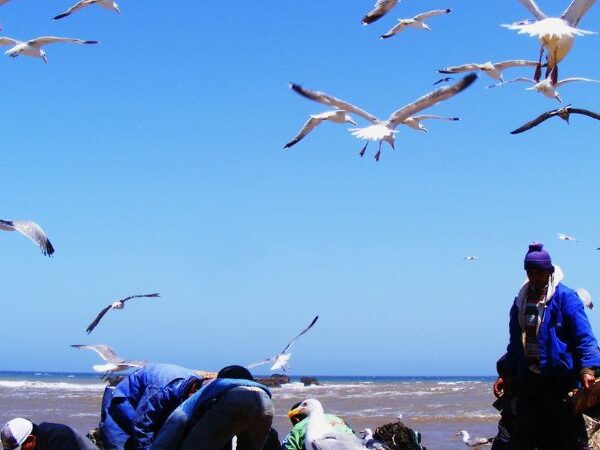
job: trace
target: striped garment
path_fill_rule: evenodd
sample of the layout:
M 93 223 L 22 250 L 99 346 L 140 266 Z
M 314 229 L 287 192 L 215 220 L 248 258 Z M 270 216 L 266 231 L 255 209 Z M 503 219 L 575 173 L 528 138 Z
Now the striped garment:
M 537 333 L 540 323 L 540 312 L 538 308 L 538 303 L 534 301 L 528 300 L 526 304 L 525 313 L 525 343 L 524 348 L 525 356 L 530 368 L 534 372 L 539 373 L 539 346 Z

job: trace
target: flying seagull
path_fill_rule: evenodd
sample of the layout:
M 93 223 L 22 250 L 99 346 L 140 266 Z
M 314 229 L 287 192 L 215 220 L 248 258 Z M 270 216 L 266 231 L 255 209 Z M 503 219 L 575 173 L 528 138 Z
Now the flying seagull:
M 376 4 L 375 4 L 373 9 L 363 17 L 362 22 L 365 26 L 374 22 L 378 20 L 388 13 L 398 2 L 400 0 L 377 0 Z
M 467 431 L 463 430 L 456 434 L 456 436 L 462 436 L 462 442 L 469 447 L 477 447 L 493 443 L 493 438 L 471 437 Z
M 287 371 L 289 368 L 288 362 L 291 357 L 292 353 L 288 351 L 295 341 L 307 332 L 316 323 L 318 319 L 318 314 L 312 321 L 309 325 L 290 341 L 280 353 L 270 358 L 251 364 L 245 367 L 250 368 L 255 367 L 260 365 L 273 362 L 273 364 L 270 369 L 272 371 L 280 369 Z
M 571 241 L 580 242 L 575 237 L 561 233 L 557 233 L 558 240 L 559 239 L 565 241 Z
M 452 74 L 475 71 L 481 71 L 491 78 L 495 80 L 503 81 L 502 73 L 505 69 L 515 67 L 534 67 L 538 64 L 536 61 L 524 60 L 508 60 L 495 63 L 489 61 L 484 63 L 470 63 L 458 66 L 453 66 L 438 70 L 439 73 L 448 74 Z
M 451 81 L 454 78 L 450 77 L 446 77 L 441 79 L 432 84 L 435 85 Z
M 579 114 L 584 115 L 600 121 L 600 114 L 598 114 L 588 110 L 577 108 L 573 108 L 569 105 L 564 107 L 546 112 L 515 130 L 511 131 L 511 134 L 518 134 L 528 130 L 538 125 L 551 117 L 559 117 L 569 123 L 570 114 Z
M 326 121 L 330 121 L 336 123 L 350 123 L 356 126 L 356 123 L 346 111 L 342 110 L 335 110 L 331 111 L 327 111 L 314 115 L 310 115 L 310 117 L 298 134 L 289 142 L 283 148 L 289 148 L 296 144 L 315 128 L 323 122 Z
M 593 310 L 594 305 L 590 294 L 585 288 L 578 288 L 577 290 L 576 288 L 576 293 L 583 303 L 585 307 L 590 308 L 588 309 Z
M 466 256 L 462 258 L 464 259 L 462 260 L 467 261 L 476 261 L 478 260 L 478 256 Z
M 387 446 L 376 440 L 373 436 L 373 431 L 369 428 L 365 428 L 364 431 L 363 446 L 369 449 L 384 450 L 389 450 Z
M 58 20 L 68 16 L 89 6 L 93 5 L 97 5 L 103 8 L 107 9 L 112 10 L 120 14 L 120 11 L 117 3 L 112 0 L 80 0 L 74 5 L 68 9 L 64 12 L 54 17 L 53 20 Z
M 103 364 L 93 365 L 92 368 L 98 372 L 118 372 L 134 368 L 140 368 L 147 364 L 147 361 L 133 360 L 125 360 L 116 354 L 110 346 L 101 344 L 96 345 L 71 345 L 71 347 L 81 349 L 86 349 L 94 351 L 107 363 Z
M 432 31 L 430 27 L 424 22 L 428 18 L 436 16 L 450 13 L 452 9 L 445 9 L 443 10 L 435 10 L 423 13 L 417 15 L 412 18 L 404 19 L 399 19 L 398 23 L 387 32 L 385 34 L 381 35 L 381 39 L 386 39 L 391 37 L 401 32 L 410 27 Z
M 566 78 L 556 82 L 556 83 L 549 77 L 537 82 L 533 79 L 522 77 L 513 79 L 493 85 L 487 87 L 490 88 L 496 87 L 515 82 L 527 82 L 534 85 L 526 89 L 536 91 L 549 98 L 554 99 L 562 103 L 562 100 L 557 88 L 565 84 L 578 81 L 600 83 L 600 80 L 588 79 L 590 78 L 574 77 Z
M 39 58 L 47 63 L 47 57 L 46 52 L 41 48 L 45 45 L 57 43 L 90 44 L 97 44 L 99 41 L 90 40 L 86 40 L 71 38 L 48 36 L 45 36 L 23 42 L 12 38 L 4 37 L 0 37 L 0 46 L 9 45 L 13 46 L 4 54 L 14 58 L 22 54 L 27 56 Z
M 420 123 L 424 120 L 437 119 L 435 120 L 458 121 L 461 119 L 457 117 L 443 117 L 435 115 L 420 115 L 418 116 L 412 116 L 404 120 L 402 124 L 407 126 L 410 128 L 420 131 L 427 132 L 428 130 Z
M 0 230 L 7 231 L 17 231 L 25 236 L 35 243 L 40 249 L 43 254 L 50 257 L 55 251 L 51 243 L 40 226 L 33 222 L 27 221 L 20 221 L 0 220 Z
M 502 26 L 512 30 L 516 30 L 520 34 L 527 34 L 533 37 L 537 37 L 542 45 L 538 64 L 533 78 L 538 82 L 541 77 L 541 61 L 545 48 L 548 53 L 548 63 L 546 77 L 551 76 L 555 83 L 558 78 L 558 64 L 570 51 L 573 46 L 575 36 L 581 36 L 595 33 L 576 28 L 579 22 L 583 16 L 597 0 L 573 0 L 560 17 L 547 17 L 533 0 L 518 0 L 522 5 L 529 10 L 536 20 L 528 20 Z
M 148 294 L 136 295 L 130 296 L 117 301 L 110 304 L 100 311 L 100 312 L 92 322 L 86 329 L 86 333 L 90 334 L 98 324 L 107 312 L 112 309 L 117 310 L 123 309 L 125 302 L 131 299 L 138 298 L 149 298 L 160 297 L 160 293 L 154 293 Z
M 394 149 L 394 137 L 396 127 L 416 113 L 435 105 L 440 102 L 448 99 L 461 92 L 473 83 L 477 78 L 477 74 L 469 74 L 453 85 L 441 87 L 427 94 L 397 110 L 390 115 L 388 119 L 382 120 L 360 108 L 349 103 L 331 96 L 323 92 L 313 91 L 296 84 L 292 84 L 292 89 L 301 95 L 314 101 L 341 109 L 360 116 L 373 123 L 367 127 L 350 129 L 352 135 L 360 139 L 367 140 L 367 144 L 360 151 L 360 157 L 364 155 L 369 141 L 379 141 L 379 148 L 375 155 L 375 160 L 379 162 L 381 151 L 381 145 L 384 140 Z

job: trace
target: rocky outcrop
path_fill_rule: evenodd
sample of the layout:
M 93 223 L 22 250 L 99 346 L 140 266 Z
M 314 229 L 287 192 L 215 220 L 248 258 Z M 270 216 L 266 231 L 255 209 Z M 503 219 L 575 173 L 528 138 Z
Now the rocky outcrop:
M 301 384 L 302 382 L 304 386 L 309 386 L 313 385 L 320 386 L 321 384 L 316 378 L 312 377 L 301 377 L 300 380 Z
M 268 387 L 275 388 L 281 387 L 282 385 L 290 382 L 290 378 L 288 376 L 281 374 L 275 374 L 269 377 L 261 378 L 255 378 L 256 381 Z
M 396 422 L 386 424 L 375 429 L 374 434 L 374 438 L 380 441 L 384 444 L 391 450 L 422 450 L 421 446 L 417 441 L 416 433 L 408 427 L 406 427 L 402 422 L 398 421 Z

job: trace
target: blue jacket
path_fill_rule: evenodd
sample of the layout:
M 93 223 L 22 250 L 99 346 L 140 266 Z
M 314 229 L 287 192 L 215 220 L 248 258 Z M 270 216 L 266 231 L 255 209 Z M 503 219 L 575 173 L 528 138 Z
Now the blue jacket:
M 257 387 L 263 390 L 271 397 L 271 394 L 267 387 L 254 381 L 239 379 L 215 379 L 204 386 L 179 406 L 170 416 L 157 435 L 151 450 L 173 450 L 180 447 L 188 433 L 195 424 L 198 419 L 200 414 L 204 411 L 203 407 L 208 406 L 211 401 L 215 399 L 228 390 L 240 386 L 250 386 Z
M 169 364 L 149 364 L 130 375 L 115 387 L 111 400 L 103 413 L 105 419 L 99 428 L 104 429 L 103 440 L 107 442 L 109 448 L 123 449 L 122 437 L 123 431 L 131 437 L 126 444 L 126 448 L 143 449 L 149 449 L 154 438 L 154 433 L 162 426 L 169 416 L 183 401 L 191 382 L 200 379 L 193 370 Z
M 540 375 L 545 378 L 577 382 L 581 368 L 600 368 L 600 351 L 584 309 L 582 302 L 575 291 L 559 283 L 552 297 L 548 302 L 543 314 L 538 333 L 540 368 Z M 510 338 L 505 361 L 505 368 L 509 375 L 518 378 L 525 375 L 529 372 L 528 365 L 524 353 L 522 331 L 519 321 L 519 311 L 515 300 L 510 312 L 510 322 L 509 326 Z

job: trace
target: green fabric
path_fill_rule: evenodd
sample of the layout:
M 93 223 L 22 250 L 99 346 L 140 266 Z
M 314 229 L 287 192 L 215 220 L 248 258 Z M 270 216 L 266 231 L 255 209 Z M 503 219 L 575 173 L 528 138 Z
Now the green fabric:
M 282 444 L 282 450 L 304 450 L 305 435 L 308 421 L 307 417 L 294 426 L 290 432 L 286 437 Z M 353 430 L 339 417 L 329 414 L 325 414 L 325 417 L 335 430 L 348 433 L 353 434 Z

